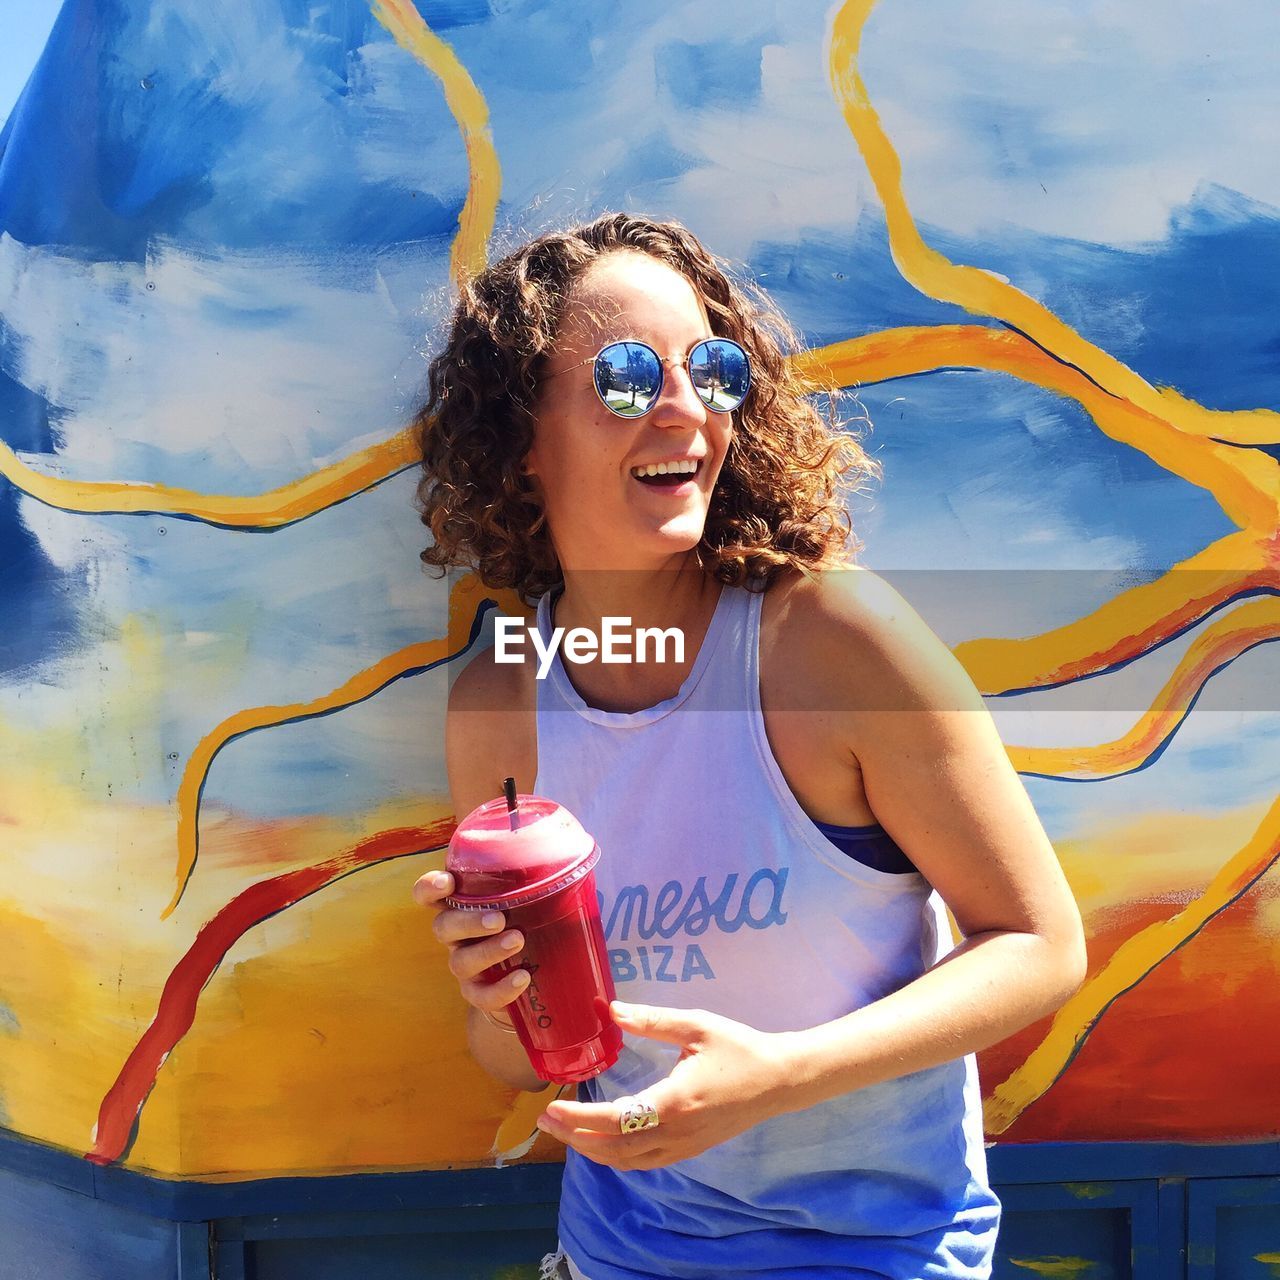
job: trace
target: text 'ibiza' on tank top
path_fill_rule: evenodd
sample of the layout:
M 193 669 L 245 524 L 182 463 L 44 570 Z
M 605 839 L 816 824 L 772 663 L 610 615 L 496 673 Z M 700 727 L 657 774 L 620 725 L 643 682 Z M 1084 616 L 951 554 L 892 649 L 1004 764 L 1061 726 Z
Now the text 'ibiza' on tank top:
M 861 856 L 851 856 L 803 812 L 768 745 L 759 698 L 760 593 L 725 585 L 692 668 L 676 696 L 636 712 L 605 712 L 584 703 L 557 656 L 537 692 L 537 792 L 568 807 L 601 844 L 595 876 L 618 999 L 657 1006 L 707 1009 L 765 1031 L 799 1030 L 831 1021 L 907 985 L 953 948 L 943 903 L 881 828 L 842 829 L 860 835 Z M 559 1229 L 566 1252 L 591 1280 L 724 1277 L 987 1280 L 1001 1209 L 987 1179 L 976 1063 L 972 1055 L 766 1121 L 692 1159 L 653 1171 L 615 1171 L 567 1151 Z M 583 1100 L 610 1100 L 642 1090 L 671 1073 L 679 1048 L 628 1034 L 619 1063 L 579 1089 Z M 548 596 L 536 611 L 544 642 L 551 637 Z

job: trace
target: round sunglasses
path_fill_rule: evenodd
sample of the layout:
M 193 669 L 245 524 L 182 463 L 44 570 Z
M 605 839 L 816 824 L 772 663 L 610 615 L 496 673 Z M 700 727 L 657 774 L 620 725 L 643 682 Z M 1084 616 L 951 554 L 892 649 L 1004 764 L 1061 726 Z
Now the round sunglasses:
M 750 365 L 746 350 L 730 339 L 712 338 L 697 342 L 681 362 L 660 356 L 649 344 L 635 339 L 615 341 L 605 345 L 596 355 L 548 376 L 553 377 L 592 362 L 594 387 L 604 406 L 619 417 L 634 418 L 647 413 L 659 399 L 664 381 L 664 366 L 669 363 L 684 364 L 695 391 L 706 406 L 717 412 L 731 412 L 742 404 L 750 387 Z

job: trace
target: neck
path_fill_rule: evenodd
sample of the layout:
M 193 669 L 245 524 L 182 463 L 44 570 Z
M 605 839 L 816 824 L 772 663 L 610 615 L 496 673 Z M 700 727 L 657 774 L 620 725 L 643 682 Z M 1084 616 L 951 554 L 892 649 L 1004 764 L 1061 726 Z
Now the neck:
M 584 627 L 600 638 L 605 617 L 630 618 L 630 624 L 613 624 L 636 631 L 642 628 L 679 628 L 684 637 L 682 660 L 667 658 L 623 664 L 604 664 L 600 657 L 566 664 L 565 673 L 581 697 L 590 705 L 606 711 L 632 712 L 655 704 L 678 693 L 704 641 L 720 592 L 720 584 L 688 557 L 681 557 L 681 561 L 661 570 L 566 571 L 563 595 L 552 604 L 552 625 L 568 635 L 574 627 Z
M 630 618 L 632 627 L 681 627 L 687 630 L 702 617 L 719 592 L 719 584 L 699 566 L 693 556 L 686 553 L 655 569 L 575 570 L 565 568 L 563 593 L 553 603 L 553 625 L 566 628 L 585 627 L 598 634 L 605 616 Z

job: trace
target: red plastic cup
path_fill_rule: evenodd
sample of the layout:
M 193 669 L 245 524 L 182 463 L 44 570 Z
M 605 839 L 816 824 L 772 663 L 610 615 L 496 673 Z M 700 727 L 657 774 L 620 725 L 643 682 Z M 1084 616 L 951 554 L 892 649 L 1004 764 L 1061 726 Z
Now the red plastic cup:
M 459 823 L 451 839 L 445 866 L 454 879 L 455 890 L 445 905 L 460 909 L 504 911 L 509 929 L 519 929 L 526 940 L 521 954 L 487 969 L 481 980 L 496 982 L 517 967 L 530 973 L 530 983 L 507 1008 L 533 1068 L 542 1079 L 566 1084 L 591 1078 L 612 1067 L 620 1054 L 623 1035 L 608 1013 L 615 992 L 600 918 L 593 870 L 601 852 L 597 843 L 566 808 L 542 796 L 516 796 L 516 830 L 504 797 L 479 805 Z

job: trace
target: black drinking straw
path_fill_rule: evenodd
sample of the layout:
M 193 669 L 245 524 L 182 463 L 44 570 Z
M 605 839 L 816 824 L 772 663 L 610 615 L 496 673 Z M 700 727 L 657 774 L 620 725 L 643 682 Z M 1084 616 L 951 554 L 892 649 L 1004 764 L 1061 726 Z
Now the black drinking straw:
M 519 829 L 519 818 L 517 809 L 516 786 L 514 777 L 506 777 L 503 782 L 503 790 L 509 815 L 510 830 L 515 831 Z

